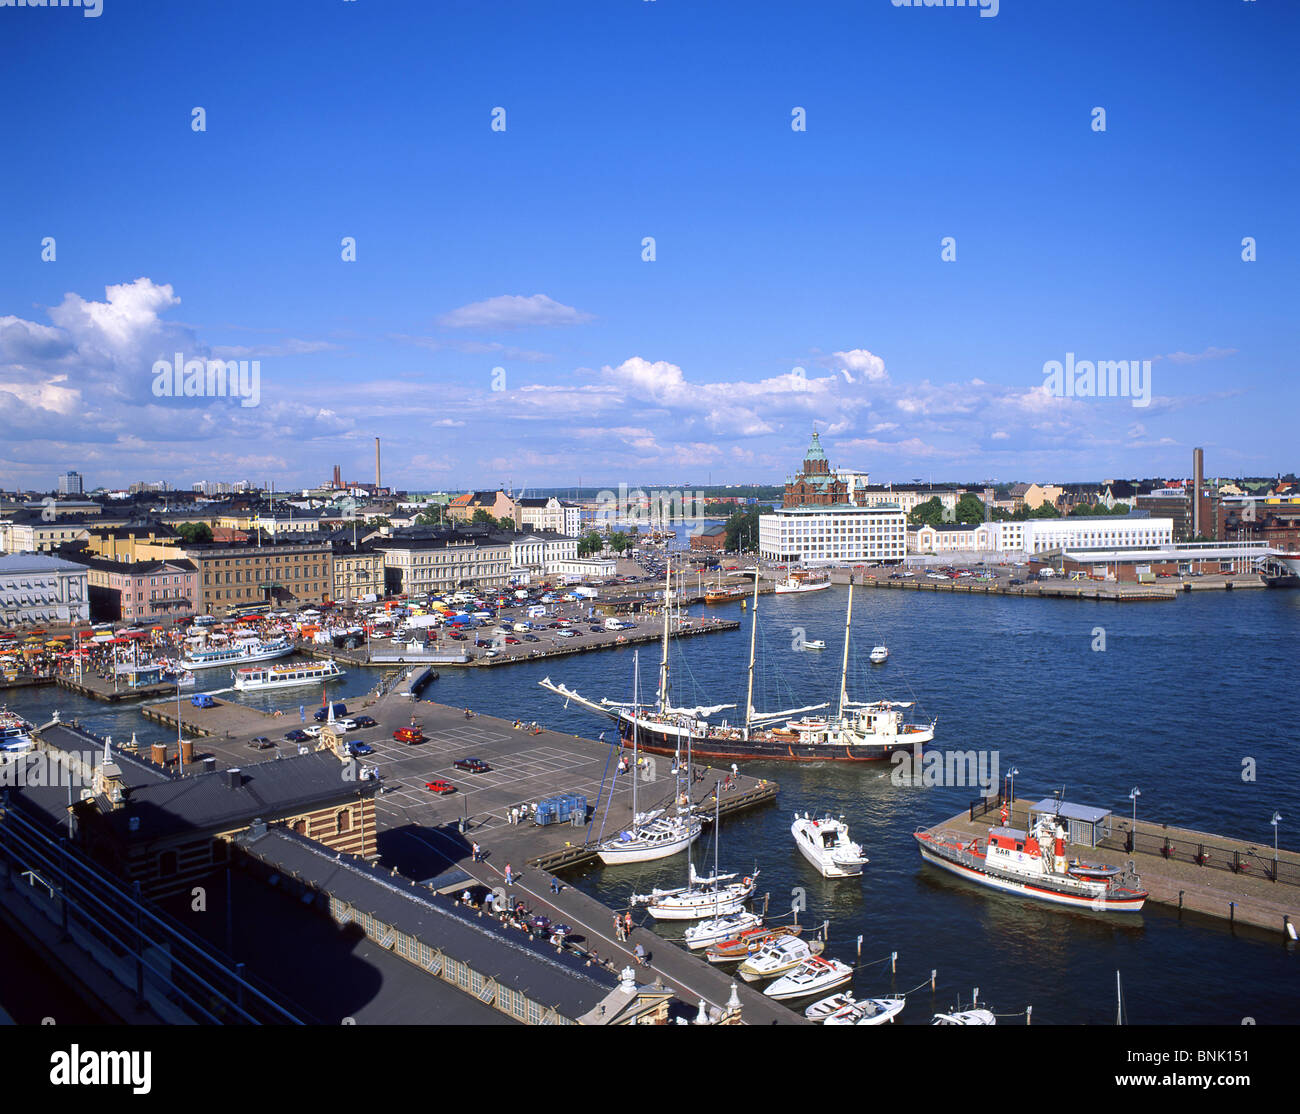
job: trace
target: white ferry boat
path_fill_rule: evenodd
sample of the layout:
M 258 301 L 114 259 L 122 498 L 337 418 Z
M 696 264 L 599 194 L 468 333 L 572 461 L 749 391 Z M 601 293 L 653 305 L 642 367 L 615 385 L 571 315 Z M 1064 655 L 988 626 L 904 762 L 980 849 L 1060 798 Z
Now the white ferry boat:
M 259 639 L 242 640 L 228 646 L 190 650 L 181 660 L 181 665 L 187 670 L 192 670 L 224 666 L 231 667 L 246 663 L 286 656 L 294 651 L 294 644 L 284 636 L 266 641 Z
M 1043 814 L 1030 832 L 1001 826 L 990 828 L 982 850 L 978 839 L 963 841 L 961 837 L 924 831 L 914 832 L 923 860 L 981 885 L 1021 896 L 1098 912 L 1139 912 L 1148 896 L 1131 865 L 1123 878 L 1118 878 L 1119 870 L 1086 864 L 1068 864 L 1065 858 L 1065 830 L 1054 816 Z
M 784 579 L 776 582 L 775 589 L 775 594 L 787 594 L 811 592 L 827 589 L 832 586 L 828 575 L 796 571 Z
M 826 878 L 856 877 L 861 875 L 863 866 L 869 861 L 860 845 L 849 838 L 848 830 L 842 819 L 838 820 L 828 817 L 812 820 L 806 811 L 801 818 L 796 812 L 791 830 L 797 849 Z
M 315 684 L 347 675 L 332 659 L 307 663 L 292 663 L 242 668 L 236 671 L 234 683 L 237 690 L 243 691 L 290 687 L 298 685 Z

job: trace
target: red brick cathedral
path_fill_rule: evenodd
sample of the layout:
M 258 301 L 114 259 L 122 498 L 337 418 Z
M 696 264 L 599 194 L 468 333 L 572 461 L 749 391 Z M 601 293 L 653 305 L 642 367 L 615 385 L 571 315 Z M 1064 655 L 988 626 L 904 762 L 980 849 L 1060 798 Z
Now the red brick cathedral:
M 788 507 L 845 504 L 849 501 L 847 483 L 835 477 L 831 473 L 828 459 L 820 444 L 819 436 L 814 429 L 811 442 L 804 459 L 802 471 L 784 486 L 783 506 Z

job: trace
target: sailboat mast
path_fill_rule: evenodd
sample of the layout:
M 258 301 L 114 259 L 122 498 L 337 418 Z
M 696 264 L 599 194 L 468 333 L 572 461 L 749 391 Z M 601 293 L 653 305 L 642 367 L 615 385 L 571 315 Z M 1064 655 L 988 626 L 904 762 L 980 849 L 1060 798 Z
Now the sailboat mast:
M 847 702 L 847 676 L 849 656 L 851 623 L 853 596 L 853 585 L 850 581 L 845 631 L 840 690 L 838 718 L 843 719 L 845 706 Z
M 671 603 L 671 558 L 665 548 L 665 564 L 666 574 L 664 596 L 663 626 L 658 699 L 658 711 L 662 715 L 668 706 L 668 673 L 669 619 Z
M 748 739 L 753 712 L 753 690 L 758 602 L 759 570 L 756 566 L 754 573 L 754 589 L 752 605 L 752 612 L 751 639 L 749 651 L 747 696 L 746 702 L 745 725 L 745 738 Z
M 638 771 L 637 742 L 637 723 L 639 716 L 638 702 L 639 698 L 639 651 L 634 651 L 634 680 L 632 733 L 633 749 L 633 759 L 632 808 L 633 824 L 635 824 L 638 814 Z

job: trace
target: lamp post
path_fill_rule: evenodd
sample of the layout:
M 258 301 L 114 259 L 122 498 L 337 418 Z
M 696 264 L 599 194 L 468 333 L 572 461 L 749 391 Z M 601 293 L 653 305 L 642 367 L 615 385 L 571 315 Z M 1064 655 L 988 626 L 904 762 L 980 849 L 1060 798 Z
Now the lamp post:
M 1133 804 L 1132 822 L 1129 839 L 1129 852 L 1131 853 L 1135 850 L 1136 844 L 1136 808 L 1137 798 L 1141 796 L 1140 789 L 1135 786 L 1130 792 L 1129 797 Z
M 1020 773 L 1019 769 L 1013 767 L 1010 773 L 1010 791 L 1008 803 L 1009 814 L 1014 808 L 1014 777 Z
M 1278 840 L 1279 824 L 1282 819 L 1281 814 L 1275 811 L 1270 822 L 1274 829 L 1274 864 L 1273 881 L 1276 881 L 1278 877 Z

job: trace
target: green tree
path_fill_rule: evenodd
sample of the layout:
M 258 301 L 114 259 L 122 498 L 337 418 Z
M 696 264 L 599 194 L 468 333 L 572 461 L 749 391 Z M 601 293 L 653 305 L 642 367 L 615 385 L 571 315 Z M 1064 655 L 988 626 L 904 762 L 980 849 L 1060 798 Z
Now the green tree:
M 958 523 L 979 525 L 985 521 L 985 505 L 979 496 L 973 493 L 967 493 L 962 495 L 956 506 L 955 519 Z
M 611 535 L 609 542 L 609 546 L 615 553 L 623 553 L 632 548 L 633 542 L 630 536 L 622 531 L 617 531 Z
M 1028 517 L 1037 518 L 1057 518 L 1062 517 L 1061 513 L 1054 504 L 1045 501 L 1037 508 L 1029 511 Z
M 590 532 L 578 538 L 577 551 L 578 557 L 588 557 L 600 552 L 603 548 L 603 541 L 597 533 Z
M 511 516 L 502 516 L 496 523 L 499 529 L 503 531 L 512 533 L 516 531 L 515 519 Z
M 366 526 L 372 528 L 384 528 L 391 527 L 391 521 L 385 516 L 376 516 L 366 521 Z
M 916 506 L 908 515 L 908 521 L 910 525 L 939 527 L 945 520 L 943 507 L 940 498 L 936 496 Z
M 487 509 L 480 507 L 475 510 L 470 521 L 470 525 L 482 525 L 497 526 L 497 520 Z
M 187 544 L 194 544 L 211 543 L 213 536 L 210 526 L 205 523 L 187 523 L 180 524 L 175 528 L 177 533 L 182 537 Z
M 757 549 L 759 537 L 759 519 L 761 515 L 770 512 L 771 506 L 753 506 L 743 511 L 738 511 L 730 516 L 725 523 L 725 549 L 732 552 L 742 553 L 751 552 Z

